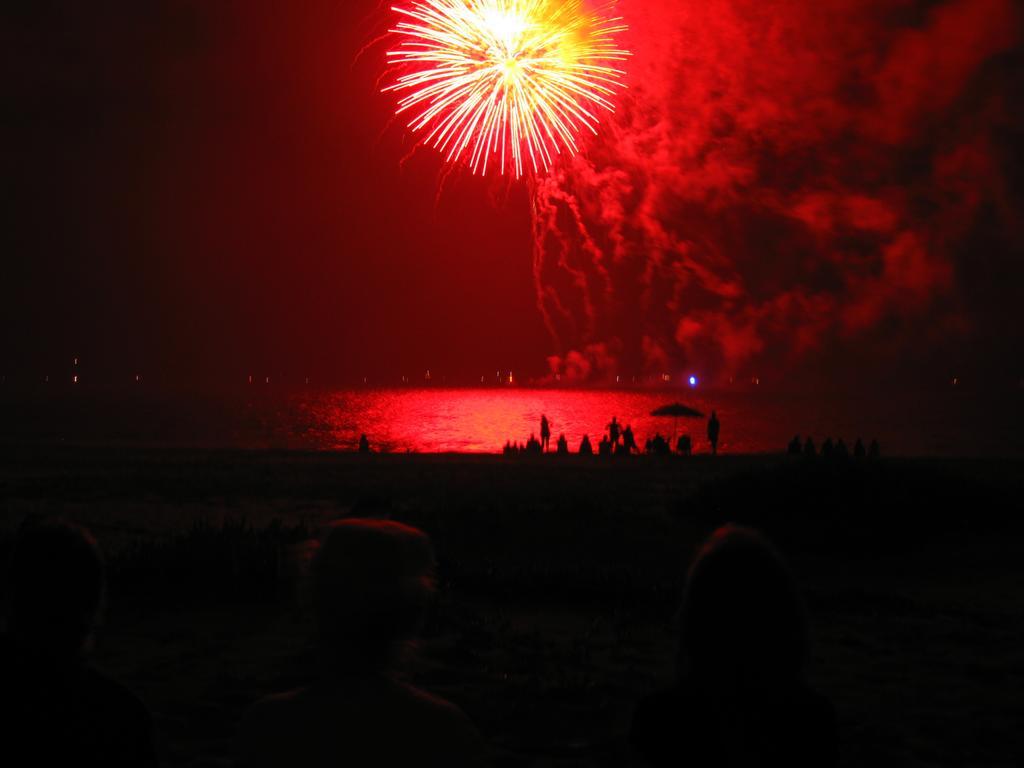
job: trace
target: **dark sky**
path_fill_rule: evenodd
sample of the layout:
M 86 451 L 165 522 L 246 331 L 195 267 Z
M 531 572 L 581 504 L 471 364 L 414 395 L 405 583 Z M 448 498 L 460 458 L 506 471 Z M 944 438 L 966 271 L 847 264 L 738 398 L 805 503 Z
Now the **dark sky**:
M 438 371 L 465 378 L 502 367 L 541 377 L 547 370 L 599 379 L 621 372 L 699 369 L 712 378 L 799 369 L 829 376 L 882 369 L 907 377 L 963 371 L 1015 380 L 1022 371 L 1024 284 L 1024 74 L 1020 6 L 1009 0 L 929 2 L 621 2 L 630 25 L 630 86 L 617 114 L 582 156 L 536 185 L 447 174 L 432 151 L 416 151 L 378 86 L 384 46 L 356 55 L 388 22 L 377 2 L 326 0 L 98 0 L 13 0 L 2 13 L 5 240 L 0 299 L 0 351 L 9 376 L 58 369 L 77 353 L 95 370 L 214 380 L 248 373 L 333 378 Z

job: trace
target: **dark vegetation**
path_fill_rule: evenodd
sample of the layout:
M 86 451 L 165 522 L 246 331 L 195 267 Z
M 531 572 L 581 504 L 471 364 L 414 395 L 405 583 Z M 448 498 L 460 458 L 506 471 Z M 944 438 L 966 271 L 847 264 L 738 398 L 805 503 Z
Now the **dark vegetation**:
M 418 526 L 432 535 L 438 555 L 439 595 L 408 673 L 414 680 L 461 705 L 484 731 L 499 765 L 615 765 L 624 760 L 623 736 L 635 700 L 672 676 L 673 616 L 686 566 L 699 539 L 723 521 L 743 522 L 763 529 L 790 559 L 809 599 L 814 639 L 812 682 L 833 699 L 840 714 L 843 765 L 1008 765 L 1021 750 L 1018 695 L 1024 680 L 1024 565 L 1017 554 L 1024 525 L 1016 512 L 1023 488 L 1020 462 L 894 460 L 877 462 L 773 457 L 725 457 L 683 460 L 461 457 L 37 449 L 5 452 L 0 472 L 3 545 L 26 512 L 59 513 L 91 527 L 107 554 L 112 589 L 107 621 L 96 662 L 137 691 L 154 711 L 166 764 L 223 761 L 240 712 L 261 694 L 299 684 L 312 675 L 311 624 L 305 596 L 305 542 L 338 515 L 387 516 Z

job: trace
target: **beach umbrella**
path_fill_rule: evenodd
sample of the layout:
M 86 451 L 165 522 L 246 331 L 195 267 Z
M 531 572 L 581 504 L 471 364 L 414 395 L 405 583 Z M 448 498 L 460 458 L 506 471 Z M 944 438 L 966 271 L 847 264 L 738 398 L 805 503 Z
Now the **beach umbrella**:
M 651 416 L 669 416 L 673 417 L 673 438 L 675 437 L 678 418 L 703 418 L 704 414 L 695 409 L 677 402 L 660 407 L 651 412 Z

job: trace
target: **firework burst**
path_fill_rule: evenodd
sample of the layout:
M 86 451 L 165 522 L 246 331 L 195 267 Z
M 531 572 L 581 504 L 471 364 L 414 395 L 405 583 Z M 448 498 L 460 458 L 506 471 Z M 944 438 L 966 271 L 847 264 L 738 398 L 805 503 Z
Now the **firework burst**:
M 538 171 L 550 168 L 557 154 L 578 152 L 580 135 L 585 129 L 595 133 L 600 111 L 614 111 L 613 96 L 622 85 L 620 64 L 629 54 L 617 46 L 615 36 L 626 29 L 621 19 L 610 14 L 614 1 L 591 8 L 584 0 L 421 0 L 393 9 L 400 20 L 391 31 L 401 42 L 386 54 L 393 77 L 384 90 L 400 94 L 397 109 L 423 143 L 441 151 L 449 162 L 466 162 L 474 172 L 486 173 L 489 166 L 520 176 L 527 170 Z

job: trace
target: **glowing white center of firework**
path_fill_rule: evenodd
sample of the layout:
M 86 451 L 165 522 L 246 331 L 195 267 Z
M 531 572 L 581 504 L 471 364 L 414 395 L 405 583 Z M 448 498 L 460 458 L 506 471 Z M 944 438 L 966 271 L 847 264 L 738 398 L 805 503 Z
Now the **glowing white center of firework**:
M 578 152 L 578 136 L 584 128 L 596 134 L 599 110 L 614 111 L 612 98 L 625 73 L 616 65 L 630 54 L 618 48 L 613 37 L 625 29 L 620 18 L 587 9 L 583 0 L 421 0 L 393 10 L 400 20 L 392 30 L 401 43 L 387 55 L 395 76 L 383 90 L 403 93 L 396 112 L 407 115 L 409 129 L 421 135 L 421 141 L 444 152 L 448 161 L 466 161 L 474 172 L 486 173 L 489 162 L 496 162 L 503 173 L 508 168 L 520 177 L 527 158 L 533 171 L 550 168 L 556 154 Z M 615 2 L 606 2 L 601 9 L 607 12 Z
M 491 32 L 494 38 L 504 42 L 506 49 L 512 50 L 515 46 L 513 41 L 528 27 L 529 21 L 512 9 L 498 9 L 492 8 L 484 11 L 482 15 L 484 24 Z

